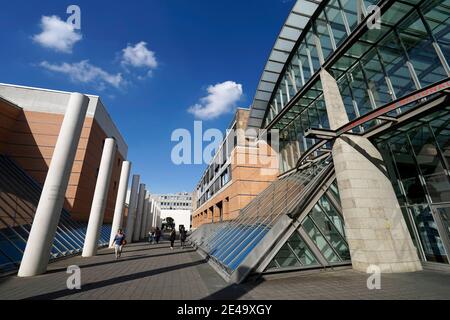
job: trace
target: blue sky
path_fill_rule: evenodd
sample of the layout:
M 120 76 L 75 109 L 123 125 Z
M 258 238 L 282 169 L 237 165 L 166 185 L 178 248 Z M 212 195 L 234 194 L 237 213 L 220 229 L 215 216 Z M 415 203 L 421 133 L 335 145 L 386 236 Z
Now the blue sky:
M 275 39 L 294 2 L 286 0 L 224 1 L 215 0 L 89 1 L 3 1 L 0 13 L 0 38 L 2 42 L 0 53 L 0 82 L 100 95 L 109 112 L 129 146 L 129 160 L 133 162 L 133 173 L 139 173 L 152 193 L 192 191 L 206 165 L 173 165 L 170 152 L 176 143 L 171 142 L 171 134 L 177 127 L 193 131 L 195 119 L 202 118 L 204 129 L 211 128 L 226 129 L 232 118 L 232 111 L 236 106 L 247 107 L 251 104 L 259 78 Z M 66 8 L 73 3 L 81 7 L 81 30 L 65 29 L 67 17 Z M 197 112 L 191 108 L 197 104 Z M 209 99 L 201 99 L 209 95 Z

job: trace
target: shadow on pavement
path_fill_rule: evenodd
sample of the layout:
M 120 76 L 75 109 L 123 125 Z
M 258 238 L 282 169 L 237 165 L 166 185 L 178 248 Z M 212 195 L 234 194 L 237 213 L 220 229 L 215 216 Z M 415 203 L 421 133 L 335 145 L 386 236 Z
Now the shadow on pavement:
M 186 251 L 173 252 L 161 254 L 151 255 L 141 255 L 135 256 L 128 258 L 122 258 L 118 260 L 112 259 L 113 260 L 104 261 L 96 263 L 86 264 L 85 265 L 81 264 L 78 266 L 82 269 L 99 266 L 118 263 L 134 261 L 135 260 L 147 259 L 174 255 L 184 253 L 195 252 L 191 250 L 184 250 Z M 45 274 L 50 274 L 62 272 L 66 272 L 67 268 L 57 268 L 59 269 L 48 270 Z
M 53 300 L 76 294 L 82 293 L 93 290 L 117 284 L 140 279 L 152 276 L 155 276 L 163 273 L 196 266 L 207 263 L 205 259 L 193 262 L 167 267 L 136 273 L 134 274 L 121 276 L 114 278 L 100 281 L 86 284 L 83 285 L 81 290 L 76 291 L 65 289 L 53 292 L 35 296 L 28 298 L 23 300 Z
M 138 252 L 151 250 L 160 249 L 167 249 L 171 247 L 169 246 L 165 246 L 163 247 L 159 247 L 145 248 L 133 250 L 128 250 L 124 249 L 123 253 Z M 114 249 L 112 248 L 111 247 L 110 252 L 105 252 L 97 254 L 97 256 L 103 256 L 110 255 L 114 255 Z M 134 245 L 133 248 L 135 248 Z

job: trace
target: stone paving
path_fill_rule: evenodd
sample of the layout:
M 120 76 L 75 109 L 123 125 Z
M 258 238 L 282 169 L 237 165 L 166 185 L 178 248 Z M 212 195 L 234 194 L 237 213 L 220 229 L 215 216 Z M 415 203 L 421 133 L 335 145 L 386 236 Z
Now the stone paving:
M 381 283 L 382 289 L 369 291 L 366 286 L 367 275 L 349 269 L 345 270 L 271 276 L 253 280 L 241 285 L 229 285 L 213 270 L 203 258 L 190 248 L 170 250 L 168 243 L 153 245 L 140 243 L 127 246 L 121 260 L 115 261 L 112 249 L 101 249 L 98 256 L 91 258 L 74 257 L 50 264 L 48 274 L 31 278 L 20 278 L 13 276 L 0 278 L 0 300 L 33 299 L 105 300 L 116 299 L 164 300 L 253 299 L 263 300 L 318 299 L 450 299 L 450 273 L 437 271 L 426 271 L 408 274 L 383 274 Z M 66 281 L 69 276 L 65 269 L 70 265 L 79 265 L 81 270 L 82 289 L 73 291 L 66 289 Z

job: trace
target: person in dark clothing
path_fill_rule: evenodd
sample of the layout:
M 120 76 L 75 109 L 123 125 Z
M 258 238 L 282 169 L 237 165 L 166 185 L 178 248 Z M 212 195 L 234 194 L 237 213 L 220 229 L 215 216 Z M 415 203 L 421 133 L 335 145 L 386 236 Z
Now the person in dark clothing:
M 174 248 L 174 243 L 176 239 L 176 230 L 174 229 L 172 229 L 172 231 L 170 235 L 171 249 L 172 251 Z
M 157 244 L 159 244 L 160 239 L 161 235 L 161 229 L 160 231 L 159 227 L 157 227 L 155 233 L 155 239 Z
M 181 229 L 180 230 L 180 235 L 181 247 L 184 248 L 185 246 L 185 242 L 187 237 L 187 233 L 185 229 L 183 228 Z

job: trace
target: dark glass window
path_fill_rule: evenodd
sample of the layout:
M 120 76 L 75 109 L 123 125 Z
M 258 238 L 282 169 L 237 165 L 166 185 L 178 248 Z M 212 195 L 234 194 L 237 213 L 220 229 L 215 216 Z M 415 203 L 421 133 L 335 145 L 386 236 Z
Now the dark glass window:
M 444 69 L 432 44 L 431 38 L 417 12 L 416 10 L 401 23 L 397 29 L 402 43 L 405 48 L 409 58 L 413 65 L 416 73 L 420 82 L 423 87 L 427 86 L 447 77 L 447 75 Z
M 425 192 L 421 183 L 414 158 L 413 157 L 413 153 L 410 147 L 407 137 L 404 135 L 400 135 L 390 140 L 390 145 L 392 152 L 400 177 L 407 199 L 410 204 L 419 204 L 426 203 Z
M 443 164 L 436 145 L 435 140 L 428 125 L 425 125 L 418 128 L 417 131 L 410 133 L 410 138 L 418 164 L 423 175 L 430 197 L 433 202 L 441 202 L 450 201 L 450 180 Z
M 303 223 L 303 227 L 306 232 L 316 245 L 323 255 L 328 262 L 339 262 L 340 260 L 332 248 L 329 244 L 324 236 L 314 224 L 310 217 L 307 217 Z
M 441 262 L 448 263 L 448 259 L 446 255 L 443 243 L 438 231 L 430 209 L 427 204 L 427 206 L 416 206 L 410 207 L 420 236 L 424 251 L 426 257 L 428 261 L 437 262 Z

